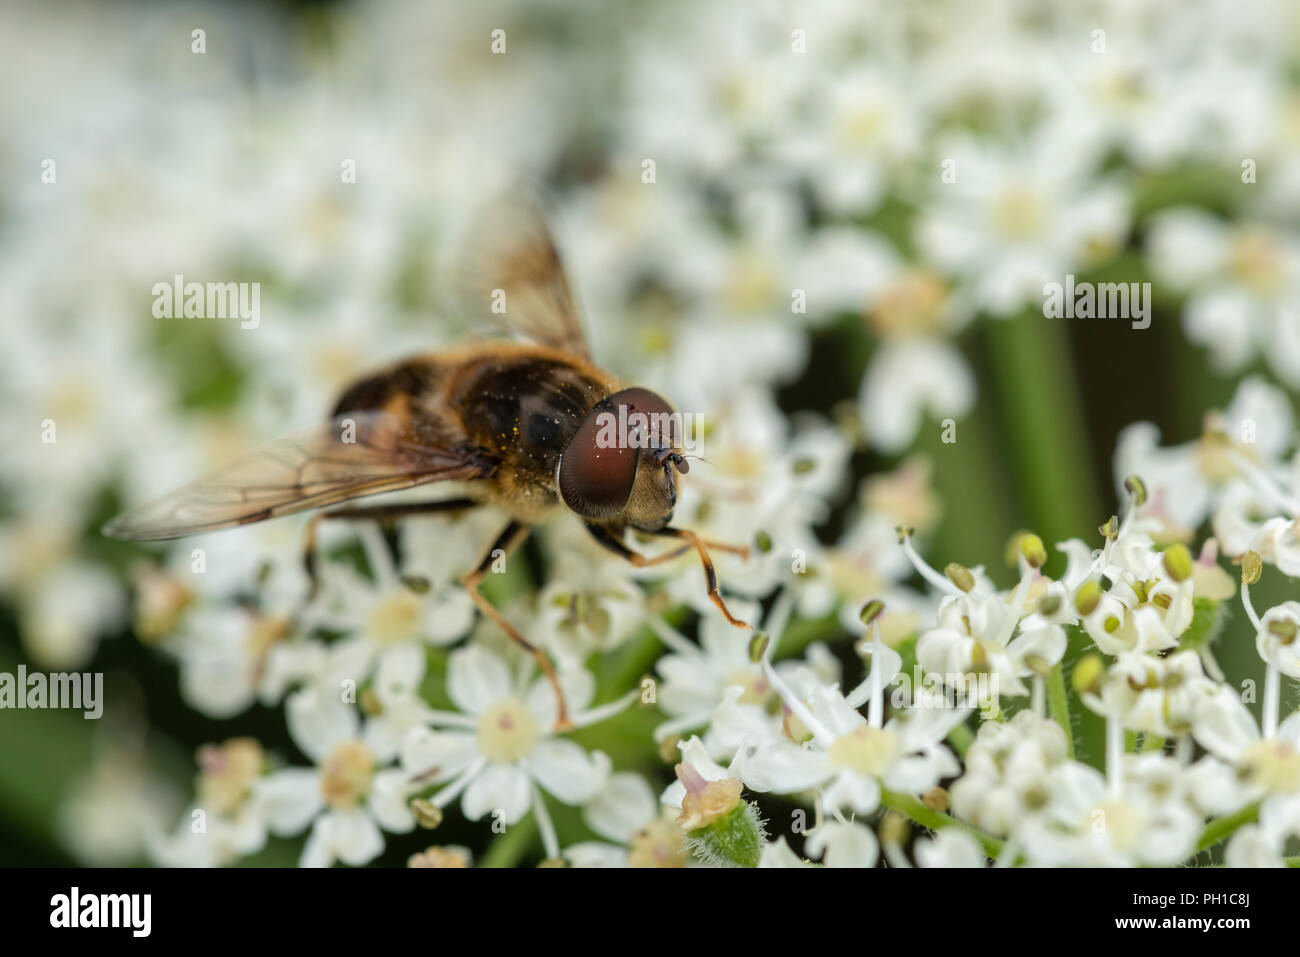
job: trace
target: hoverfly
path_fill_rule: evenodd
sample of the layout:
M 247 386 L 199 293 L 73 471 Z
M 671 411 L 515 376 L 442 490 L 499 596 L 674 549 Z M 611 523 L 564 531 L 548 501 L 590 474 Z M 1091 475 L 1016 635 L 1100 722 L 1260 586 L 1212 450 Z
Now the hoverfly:
M 495 557 L 520 545 L 531 528 L 564 507 L 577 514 L 597 543 L 640 568 L 659 563 L 695 549 L 703 566 L 710 599 L 733 626 L 751 627 L 732 616 L 719 592 L 709 547 L 748 556 L 748 548 L 703 541 L 692 531 L 671 526 L 680 476 L 688 471 L 680 434 L 670 428 L 649 441 L 609 443 L 601 425 L 619 416 L 672 414 L 667 401 L 647 389 L 626 386 L 593 364 L 561 261 L 545 224 L 531 204 L 511 202 L 484 218 L 464 264 L 461 298 L 482 308 L 490 295 L 504 295 L 506 326 L 526 342 L 474 341 L 454 350 L 409 358 L 355 382 L 337 399 L 329 423 L 257 447 L 226 467 L 114 519 L 102 530 L 108 536 L 141 541 L 163 540 L 242 525 L 434 482 L 463 482 L 464 497 L 418 503 L 343 507 L 316 513 L 309 527 L 304 558 L 314 582 L 314 531 L 319 518 L 384 521 L 417 514 L 493 505 L 508 521 L 475 568 L 460 579 L 480 610 L 534 657 L 557 693 L 559 727 L 569 724 L 564 697 L 547 654 L 524 637 L 478 590 Z M 624 544 L 627 530 L 678 539 L 681 544 L 651 558 Z

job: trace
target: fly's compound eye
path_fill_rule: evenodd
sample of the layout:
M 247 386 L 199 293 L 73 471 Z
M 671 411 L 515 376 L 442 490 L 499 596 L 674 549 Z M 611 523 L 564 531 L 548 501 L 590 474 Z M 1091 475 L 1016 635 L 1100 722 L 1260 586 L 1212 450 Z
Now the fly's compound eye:
M 671 408 L 662 398 L 646 389 L 630 388 L 616 393 L 596 406 L 575 433 L 562 454 L 557 473 L 558 490 L 566 506 L 586 518 L 605 519 L 616 517 L 627 504 L 636 481 L 640 451 L 675 445 L 674 417 Z
M 670 405 L 656 393 L 643 388 L 629 388 L 616 393 L 606 400 L 615 416 L 620 443 L 631 445 L 636 448 L 656 451 L 676 448 L 680 443 L 677 418 Z
M 637 449 L 629 445 L 604 442 L 601 432 L 604 418 L 610 410 L 598 407 L 584 421 L 564 450 L 558 467 L 557 484 L 561 498 L 570 509 L 585 517 L 595 519 L 611 518 L 621 512 L 631 495 L 637 472 Z

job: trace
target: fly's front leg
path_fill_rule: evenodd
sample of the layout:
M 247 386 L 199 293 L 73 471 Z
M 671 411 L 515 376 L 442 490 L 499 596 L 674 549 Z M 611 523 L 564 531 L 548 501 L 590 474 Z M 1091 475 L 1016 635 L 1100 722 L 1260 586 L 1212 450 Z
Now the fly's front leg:
M 504 555 L 516 547 L 526 538 L 531 529 L 513 520 L 491 545 L 476 568 L 461 578 L 462 585 L 466 588 L 477 607 L 499 627 L 511 639 L 531 654 L 550 683 L 556 695 L 558 712 L 555 730 L 562 731 L 573 727 L 567 712 L 566 699 L 550 660 L 543 650 L 530 642 L 482 595 L 479 586 L 491 567 L 499 550 Z
M 588 530 L 601 545 L 628 561 L 636 567 L 648 567 L 676 558 L 693 548 L 697 551 L 705 574 L 709 598 L 721 612 L 726 620 L 734 626 L 752 630 L 752 625 L 734 617 L 719 592 L 716 572 L 707 547 L 714 547 L 748 558 L 749 552 L 748 547 L 720 545 L 703 540 L 693 532 L 685 529 L 665 528 L 649 534 L 664 537 L 672 537 L 684 540 L 683 544 L 660 555 L 649 557 L 642 555 L 627 547 L 605 526 L 587 524 Z
M 729 610 L 719 592 L 716 572 L 704 540 L 690 530 L 667 527 L 652 533 L 659 536 L 683 539 L 689 548 L 692 544 L 698 553 L 706 579 L 708 596 L 730 624 L 737 627 L 753 630 L 753 626 L 734 617 Z M 733 545 L 726 549 L 748 557 L 748 548 L 739 549 Z
M 675 559 L 692 548 L 689 543 L 679 546 L 657 556 L 645 556 L 629 548 L 605 526 L 589 523 L 585 526 L 594 539 L 602 546 L 638 568 L 649 567 Z

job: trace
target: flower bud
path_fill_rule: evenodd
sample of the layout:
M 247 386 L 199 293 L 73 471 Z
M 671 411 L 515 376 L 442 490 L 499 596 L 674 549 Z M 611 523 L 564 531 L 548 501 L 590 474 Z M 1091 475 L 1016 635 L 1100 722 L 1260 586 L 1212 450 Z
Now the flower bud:
M 1244 585 L 1253 585 L 1259 581 L 1262 573 L 1262 558 L 1256 551 L 1248 551 L 1242 557 L 1241 563 L 1242 573 L 1242 581 Z
M 1037 535 L 1032 533 L 1028 533 L 1021 536 L 1019 545 L 1021 553 L 1029 565 L 1036 569 L 1041 568 L 1047 559 L 1047 554 L 1041 538 Z
M 939 786 L 935 786 L 924 793 L 921 798 L 922 802 L 928 809 L 938 812 L 943 812 L 947 811 L 951 803 L 948 792 L 943 788 Z
M 1103 593 L 1099 582 L 1095 580 L 1088 580 L 1079 587 L 1075 594 L 1075 606 L 1080 615 L 1085 617 L 1092 614 L 1099 605 Z
M 1191 577 L 1193 570 L 1193 559 L 1185 545 L 1178 543 L 1167 548 L 1163 554 L 1163 564 L 1166 572 L 1173 581 L 1180 582 L 1184 581 Z
M 883 601 L 879 599 L 872 599 L 864 604 L 860 612 L 859 617 L 863 624 L 869 626 L 883 613 L 885 606 Z
M 1023 529 L 1013 533 L 1006 542 L 1004 549 L 1004 560 L 1007 566 L 1013 568 L 1018 567 L 1019 558 L 1022 553 L 1022 539 L 1029 533 Z
M 435 804 L 426 798 L 418 798 L 410 802 L 410 809 L 420 827 L 427 829 L 436 829 L 443 821 L 443 811 Z
M 1088 654 L 1079 660 L 1072 673 L 1072 685 L 1077 694 L 1082 694 L 1093 691 L 1098 687 L 1105 672 L 1104 662 L 1098 654 Z
M 1147 490 L 1141 478 L 1136 475 L 1130 475 L 1124 481 L 1124 487 L 1131 497 L 1135 507 L 1140 507 L 1146 504 L 1147 500 Z
M 431 846 L 425 850 L 412 855 L 408 859 L 407 864 L 408 868 L 465 868 L 469 866 L 469 859 L 465 853 L 454 849 L 436 846 Z
M 945 574 L 954 585 L 964 593 L 970 593 L 975 585 L 975 580 L 972 572 L 963 565 L 956 563 L 949 563 L 945 569 Z
M 687 843 L 696 856 L 706 864 L 730 867 L 757 867 L 766 839 L 766 832 L 756 806 L 741 799 L 741 784 L 739 780 L 728 778 L 709 782 L 699 794 L 693 793 L 689 783 L 678 822 L 687 832 Z

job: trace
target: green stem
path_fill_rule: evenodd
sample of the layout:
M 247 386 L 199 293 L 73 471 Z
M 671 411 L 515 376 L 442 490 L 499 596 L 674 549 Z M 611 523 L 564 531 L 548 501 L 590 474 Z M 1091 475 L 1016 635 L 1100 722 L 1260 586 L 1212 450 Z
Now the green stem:
M 1143 752 L 1153 752 L 1162 750 L 1166 742 L 1166 738 L 1161 735 L 1148 733 L 1143 736 L 1142 749 Z
M 1197 843 L 1197 852 L 1203 851 L 1227 839 L 1241 827 L 1258 820 L 1259 806 L 1256 802 L 1235 813 L 1211 822 L 1203 831 Z
M 997 859 L 1002 852 L 1002 842 L 989 834 L 962 822 L 942 812 L 931 810 L 922 801 L 912 796 L 881 788 L 881 803 L 885 806 L 933 832 L 955 826 L 976 839 L 982 846 L 986 855 L 992 859 Z
M 487 868 L 508 868 L 516 866 L 521 858 L 531 849 L 537 834 L 537 825 L 534 817 L 532 813 L 522 821 L 508 829 L 494 840 L 477 866 Z
M 810 644 L 819 640 L 829 640 L 844 633 L 843 627 L 839 622 L 838 616 L 833 613 L 821 619 L 797 619 L 792 622 L 781 637 L 775 657 L 783 659 L 800 653 Z
M 968 726 L 963 723 L 950 730 L 947 740 L 960 757 L 964 758 L 975 736 Z
M 1018 494 L 1019 518 L 1049 545 L 1076 536 L 1092 542 L 1105 515 L 1088 449 L 1086 423 L 1065 322 L 1044 318 L 1037 310 L 1027 309 L 1014 318 L 983 320 L 979 323 L 989 370 L 985 380 L 994 396 L 1009 468 L 1006 481 Z M 1078 728 L 1077 752 L 1081 759 L 1099 761 L 1104 749 L 1104 723 L 1084 710 Z M 1066 661 L 1076 660 L 1092 643 L 1073 628 Z M 1048 565 L 1056 566 L 1062 558 L 1054 555 Z
M 1062 728 L 1066 735 L 1068 757 L 1073 759 L 1075 755 L 1074 735 L 1063 665 L 1059 661 L 1050 670 L 1047 677 L 1047 688 L 1049 708 L 1052 717 Z
M 968 566 L 981 564 L 989 568 L 1000 568 L 1003 560 L 1003 544 L 1013 525 L 1009 479 L 1000 469 L 1001 461 L 992 413 L 988 403 L 979 402 L 957 426 L 956 442 L 943 442 L 943 431 L 938 423 L 926 423 L 918 436 L 915 450 L 935 464 L 931 485 L 938 501 L 959 504 L 945 508 L 940 522 L 928 537 L 925 553 L 942 568 L 948 561 L 957 561 Z
M 1024 498 L 1023 513 L 1035 531 L 1048 543 L 1095 533 L 1103 517 L 1086 441 L 1086 427 L 1065 324 L 1028 311 L 1013 318 L 982 322 L 993 372 L 992 383 L 1008 433 L 1015 482 Z

